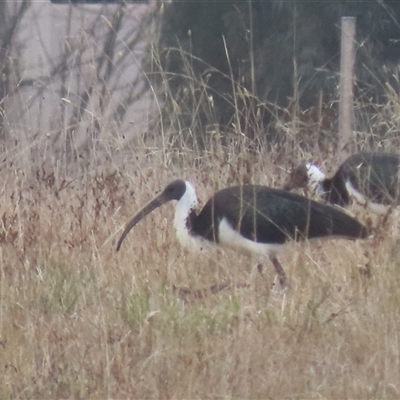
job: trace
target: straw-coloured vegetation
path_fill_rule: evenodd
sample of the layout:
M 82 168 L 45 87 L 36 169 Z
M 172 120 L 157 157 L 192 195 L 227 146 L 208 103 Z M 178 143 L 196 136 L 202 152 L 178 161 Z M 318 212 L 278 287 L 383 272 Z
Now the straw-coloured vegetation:
M 131 232 L 119 253 L 114 252 L 118 231 L 133 213 L 167 182 L 177 176 L 189 178 L 196 183 L 204 200 L 217 188 L 245 180 L 274 185 L 282 184 L 285 174 L 277 167 L 272 153 L 231 155 L 226 165 L 213 155 L 187 155 L 179 161 L 174 153 L 155 152 L 149 157 L 142 148 L 126 168 L 93 171 L 81 180 L 39 174 L 34 178 L 18 170 L 3 174 L 1 217 L 0 300 L 2 393 L 4 397 L 50 398 L 55 397 L 215 398 L 220 397 L 261 398 L 365 397 L 398 398 L 400 273 L 396 237 L 388 232 L 378 241 L 368 240 L 369 255 L 362 243 L 333 241 L 294 246 L 282 259 L 290 279 L 291 291 L 283 293 L 274 285 L 275 273 L 268 263 L 261 277 L 253 260 L 230 251 L 216 251 L 201 257 L 181 248 L 173 233 L 171 204 L 166 206 L 142 222 Z M 233 285 L 215 294 L 204 292 L 203 298 L 193 295 L 196 291 L 227 281 L 248 283 L 248 287 L 237 288 Z M 370 280 L 359 273 L 370 262 L 373 276 Z
M 333 240 L 293 245 L 280 259 L 291 286 L 285 293 L 276 282 L 275 271 L 267 260 L 261 275 L 255 260 L 229 250 L 217 249 L 200 255 L 181 248 L 174 233 L 172 203 L 148 216 L 130 232 L 118 253 L 115 246 L 125 222 L 167 184 L 178 177 L 193 182 L 203 203 L 218 189 L 247 182 L 280 188 L 286 181 L 289 169 L 303 160 L 318 161 L 328 174 L 336 169 L 336 102 L 303 111 L 295 103 L 279 108 L 258 99 L 238 82 L 230 80 L 233 96 L 227 99 L 234 112 L 228 126 L 205 124 L 201 116 L 212 115 L 214 105 L 207 80 L 200 80 L 192 70 L 189 56 L 184 73 L 186 81 L 194 83 L 183 93 L 191 98 L 185 111 L 174 103 L 173 91 L 168 87 L 170 76 L 160 68 L 160 55 L 155 50 L 153 62 L 162 87 L 156 87 L 154 76 L 129 89 L 133 99 L 142 91 L 154 99 L 149 128 L 126 138 L 119 124 L 106 121 L 90 99 L 90 90 L 76 100 L 66 92 L 62 96 L 72 115 L 65 125 L 57 124 L 54 132 L 37 131 L 29 141 L 17 141 L 21 127 L 13 126 L 1 104 L 2 133 L 9 139 L 2 148 L 0 230 L 0 398 L 176 398 L 197 399 L 240 398 L 253 399 L 348 398 L 399 399 L 400 393 L 400 256 L 395 215 L 370 238 L 364 241 Z M 356 136 L 358 150 L 393 150 L 398 144 L 398 93 L 389 87 L 385 105 L 356 103 L 359 130 Z M 108 51 L 107 77 L 118 76 L 112 56 L 127 60 L 134 52 L 111 28 L 109 34 L 120 51 Z M 78 142 L 75 135 L 82 128 L 82 120 L 70 110 L 80 110 L 97 133 Z M 264 111 L 270 113 L 270 136 L 262 123 Z M 41 117 L 28 109 L 25 116 L 33 123 Z M 360 220 L 369 221 L 363 210 L 356 212 Z M 95 69 L 100 65 L 88 61 L 85 67 Z M 165 112 L 164 103 L 176 105 Z M 86 113 L 89 102 L 92 120 Z M 25 96 L 15 88 L 16 96 Z M 193 123 L 183 124 L 189 117 Z

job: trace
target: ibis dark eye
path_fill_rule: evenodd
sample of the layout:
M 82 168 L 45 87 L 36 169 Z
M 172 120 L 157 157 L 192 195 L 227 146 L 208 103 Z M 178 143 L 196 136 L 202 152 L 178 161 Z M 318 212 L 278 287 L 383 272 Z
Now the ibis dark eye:
M 163 192 L 163 195 L 167 198 L 171 200 L 178 200 L 182 197 L 186 190 L 186 185 L 184 181 L 180 180 L 177 180 L 167 185 Z

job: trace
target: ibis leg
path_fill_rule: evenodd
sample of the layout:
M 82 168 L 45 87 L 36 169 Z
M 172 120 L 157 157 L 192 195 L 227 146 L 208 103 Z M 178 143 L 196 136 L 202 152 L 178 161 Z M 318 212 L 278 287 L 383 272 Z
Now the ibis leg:
M 257 269 L 260 275 L 261 274 L 262 276 L 263 272 L 263 265 L 260 263 L 257 264 Z
M 276 257 L 274 256 L 270 256 L 270 259 L 278 275 L 280 284 L 282 288 L 286 288 L 287 286 L 287 280 L 286 275 L 283 269 L 283 268 Z

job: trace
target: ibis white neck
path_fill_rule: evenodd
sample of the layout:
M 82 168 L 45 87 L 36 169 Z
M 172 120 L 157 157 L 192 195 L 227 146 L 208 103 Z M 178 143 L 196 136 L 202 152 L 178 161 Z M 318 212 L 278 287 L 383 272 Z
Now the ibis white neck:
M 322 181 L 325 179 L 325 174 L 315 165 L 307 162 L 306 166 L 307 170 L 308 184 L 309 189 L 316 195 L 321 196 L 323 195 Z
M 186 181 L 186 190 L 184 194 L 177 203 L 176 208 L 174 220 L 174 224 L 177 234 L 179 240 L 182 245 L 188 247 L 192 247 L 194 239 L 189 230 L 188 223 L 188 218 L 190 214 L 199 204 L 196 192 L 193 186 L 190 182 Z

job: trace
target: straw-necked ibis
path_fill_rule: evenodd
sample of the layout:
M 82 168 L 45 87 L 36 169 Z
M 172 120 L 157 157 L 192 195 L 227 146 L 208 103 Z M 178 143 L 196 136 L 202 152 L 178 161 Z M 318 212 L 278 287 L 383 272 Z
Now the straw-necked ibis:
M 143 218 L 156 208 L 171 200 L 177 200 L 174 223 L 180 243 L 187 246 L 197 244 L 202 248 L 208 243 L 220 244 L 240 251 L 270 258 L 275 268 L 282 286 L 286 285 L 285 273 L 277 258 L 277 254 L 288 241 L 328 237 L 338 237 L 348 239 L 366 238 L 367 229 L 358 221 L 336 208 L 313 201 L 301 196 L 287 191 L 254 185 L 233 186 L 216 192 L 208 201 L 198 214 L 198 199 L 194 188 L 189 181 L 177 180 L 168 185 L 163 191 L 134 216 L 132 220 L 128 223 L 117 244 L 117 251 L 130 230 Z
M 332 204 L 347 207 L 353 199 L 358 203 L 366 206 L 376 213 L 385 214 L 391 206 L 397 206 L 399 198 L 399 156 L 395 154 L 371 152 L 360 152 L 351 156 L 343 162 L 332 178 L 327 178 L 316 165 L 308 163 L 300 165 L 291 172 L 285 190 L 300 188 L 307 189 L 324 200 Z

